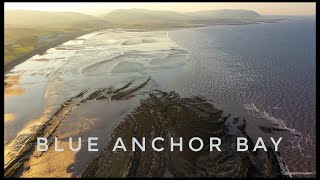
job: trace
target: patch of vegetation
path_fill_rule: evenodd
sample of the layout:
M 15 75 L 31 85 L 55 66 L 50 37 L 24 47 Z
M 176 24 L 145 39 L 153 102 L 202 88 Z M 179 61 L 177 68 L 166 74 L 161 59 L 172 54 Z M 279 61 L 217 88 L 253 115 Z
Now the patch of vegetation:
M 105 21 L 93 16 L 78 13 L 66 12 L 50 12 L 38 11 L 16 10 L 9 10 L 5 12 L 5 27 L 4 31 L 5 47 L 5 51 L 4 61 L 8 62 L 15 58 L 35 49 L 48 44 L 71 33 L 85 31 L 93 29 L 99 28 L 106 25 L 106 21 Z
M 106 28 L 117 28 L 140 29 L 146 30 L 163 29 L 184 27 L 196 24 L 204 24 L 241 22 L 241 19 L 254 19 L 261 16 L 254 11 L 242 10 L 218 10 L 202 11 L 190 13 L 179 13 L 171 11 L 157 11 L 142 9 L 118 9 L 99 17 L 97 17 L 79 13 L 69 12 L 49 12 L 41 11 L 19 10 L 9 10 L 5 11 L 5 54 L 4 61 L 8 62 L 15 58 L 35 49 L 54 41 L 70 33 L 81 32 Z

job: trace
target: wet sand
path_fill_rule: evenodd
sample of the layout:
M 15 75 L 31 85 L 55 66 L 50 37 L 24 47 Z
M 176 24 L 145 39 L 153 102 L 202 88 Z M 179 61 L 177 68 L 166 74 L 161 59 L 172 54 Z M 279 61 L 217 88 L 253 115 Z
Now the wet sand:
M 279 154 L 270 151 L 266 153 L 255 153 L 251 152 L 239 153 L 234 151 L 234 140 L 237 135 L 247 136 L 244 130 L 246 121 L 232 118 L 214 107 L 211 101 L 201 97 L 179 94 L 166 88 L 166 83 L 172 79 L 180 76 L 190 68 L 188 60 L 188 51 L 180 47 L 169 38 L 166 31 L 154 31 L 142 32 L 128 31 L 121 29 L 114 29 L 91 33 L 65 43 L 55 48 L 51 48 L 43 54 L 34 56 L 11 70 L 5 80 L 6 88 L 25 90 L 10 97 L 11 89 L 5 97 L 5 113 L 8 119 L 5 123 L 5 177 L 85 177 L 89 176 L 102 177 L 155 177 L 169 176 L 186 177 L 215 176 L 220 177 L 258 177 L 265 176 L 276 177 L 283 176 L 285 167 Z M 226 142 L 224 154 L 205 151 L 198 153 L 187 151 L 180 153 L 172 152 L 157 153 L 153 151 L 139 152 L 122 152 L 111 153 L 110 148 L 116 137 L 121 136 L 126 141 L 133 136 L 145 136 L 150 138 L 155 136 L 172 137 L 182 136 L 189 137 L 198 135 L 202 137 L 217 136 L 223 137 Z M 56 153 L 51 143 L 48 151 L 42 153 L 35 151 L 35 141 L 39 136 L 48 138 L 50 143 L 56 137 L 61 138 L 60 146 L 67 147 L 68 137 L 80 137 L 98 136 L 100 149 L 105 149 L 101 152 L 88 153 L 85 149 L 78 152 L 65 151 Z M 88 142 L 83 141 L 84 147 Z
M 40 55 L 44 53 L 49 49 L 53 47 L 57 46 L 63 43 L 76 38 L 82 35 L 88 34 L 89 33 L 96 30 L 89 30 L 91 31 L 76 32 L 69 34 L 65 35 L 65 36 L 58 39 L 52 42 L 47 45 L 42 46 L 28 52 L 5 63 L 4 69 L 5 73 L 9 72 L 12 69 L 17 65 L 18 65 L 23 62 L 35 55 L 40 54 Z

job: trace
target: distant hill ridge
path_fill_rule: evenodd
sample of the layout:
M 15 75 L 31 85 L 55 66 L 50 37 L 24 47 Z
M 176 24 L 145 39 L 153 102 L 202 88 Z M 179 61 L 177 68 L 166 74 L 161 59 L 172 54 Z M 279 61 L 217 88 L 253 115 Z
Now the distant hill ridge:
M 74 26 L 84 24 L 88 25 L 89 24 L 107 23 L 106 22 L 106 21 L 97 17 L 85 14 L 73 12 L 50 12 L 44 11 L 24 10 L 6 10 L 5 13 L 4 21 L 5 25 L 9 25 L 16 26 L 14 25 L 35 26 Z
M 231 9 L 211 10 L 201 11 L 182 13 L 171 11 L 167 11 L 153 10 L 134 8 L 136 9 L 120 9 L 114 10 L 102 16 L 105 20 L 113 22 L 139 21 L 144 22 L 150 22 L 173 21 L 177 21 L 200 20 L 223 19 L 232 19 L 239 18 L 248 19 L 252 19 L 261 17 L 261 15 L 254 11 L 249 10 L 235 9 Z
M 55 12 L 24 10 L 5 10 L 4 16 L 5 61 L 10 61 L 26 53 L 34 50 L 51 42 L 56 42 L 61 36 L 66 37 L 68 34 L 73 36 L 81 33 L 111 28 L 145 29 L 145 30 L 173 28 L 187 27 L 191 27 L 195 25 L 230 23 L 232 24 L 242 22 L 260 17 L 260 15 L 254 11 L 234 9 L 213 10 L 182 13 L 171 11 L 166 11 L 142 9 L 117 9 L 99 16 L 95 16 L 74 12 Z M 65 40 L 68 38 L 61 38 Z
M 136 8 L 131 9 L 117 9 L 103 15 L 99 17 L 80 13 L 72 12 L 48 12 L 44 11 L 22 10 L 5 10 L 5 25 L 15 25 L 38 26 L 75 26 L 83 24 L 87 26 L 100 24 L 117 23 L 125 23 L 148 22 L 174 22 L 179 21 L 202 20 L 227 19 L 253 19 L 261 17 L 257 12 L 249 10 L 235 9 L 231 9 L 211 10 L 181 13 L 173 11 L 152 10 Z
M 235 9 L 222 9 L 220 10 L 214 10 L 200 11 L 188 13 L 188 15 L 200 18 L 200 17 L 207 18 L 257 18 L 262 16 L 256 12 L 251 10 Z

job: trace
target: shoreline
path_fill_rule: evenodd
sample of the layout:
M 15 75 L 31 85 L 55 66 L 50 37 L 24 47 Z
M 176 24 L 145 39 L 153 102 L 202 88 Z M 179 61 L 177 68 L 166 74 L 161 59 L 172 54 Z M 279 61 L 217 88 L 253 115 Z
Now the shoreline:
M 39 47 L 19 56 L 7 62 L 4 62 L 4 73 L 6 74 L 16 66 L 32 57 L 33 56 L 38 54 L 41 55 L 47 51 L 49 49 L 57 46 L 68 41 L 76 38 L 86 34 L 105 29 L 112 29 L 119 28 L 131 30 L 142 31 L 167 30 L 173 30 L 183 28 L 191 28 L 206 27 L 216 25 L 246 25 L 250 24 L 269 23 L 277 23 L 280 21 L 285 20 L 289 20 L 287 19 L 258 19 L 260 20 L 247 21 L 241 22 L 243 21 L 235 22 L 208 22 L 200 23 L 184 24 L 171 27 L 146 27 L 142 29 L 138 28 L 137 28 L 115 27 L 95 29 L 71 33 L 64 36 L 55 41 L 43 46 Z
M 189 27 L 181 27 L 175 29 L 188 28 L 195 28 L 191 26 L 187 26 Z M 75 34 L 80 33 L 78 34 L 83 33 L 84 33 L 84 34 L 92 32 L 93 31 L 85 32 L 81 31 L 83 32 L 78 32 Z M 207 27 L 211 25 L 209 25 L 204 25 L 204 27 Z M 66 40 L 67 41 L 69 40 L 64 39 L 67 37 L 62 37 L 64 38 L 60 38 Z M 132 173 L 134 174 L 134 172 L 130 172 L 129 174 L 133 174 Z M 70 33 L 70 36 L 74 36 L 76 34 L 71 35 Z M 22 62 L 26 61 L 27 59 L 28 61 L 28 58 L 23 61 Z M 253 23 L 249 23 L 247 24 L 251 24 Z M 124 28 L 122 29 L 126 29 L 128 28 Z M 160 29 L 162 28 L 158 28 L 156 29 Z M 133 167 L 136 168 L 136 166 Z M 73 37 L 76 38 L 78 37 Z M 44 52 L 46 51 L 45 49 Z M 122 96 L 121 93 L 120 95 Z M 170 27 L 169 29 L 171 29 Z M 57 43 L 56 41 L 55 43 Z M 164 99 L 166 99 L 165 97 Z
M 99 30 L 100 29 L 92 29 L 94 30 L 89 30 L 85 31 L 75 32 L 68 34 L 67 34 L 63 37 L 61 37 L 58 39 L 46 45 L 36 48 L 13 59 L 7 62 L 4 62 L 4 73 L 6 74 L 16 66 L 22 63 L 32 57 L 38 54 L 41 55 L 47 51 L 49 49 L 57 46 L 71 40 L 79 37 L 86 34 Z

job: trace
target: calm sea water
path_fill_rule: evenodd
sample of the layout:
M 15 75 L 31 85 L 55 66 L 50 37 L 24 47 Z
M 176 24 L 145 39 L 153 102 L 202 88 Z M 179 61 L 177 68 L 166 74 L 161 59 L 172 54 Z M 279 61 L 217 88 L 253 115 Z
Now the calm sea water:
M 247 132 L 253 136 L 262 136 L 267 134 L 276 135 L 281 130 L 268 132 L 260 127 L 269 121 L 276 128 L 285 129 L 286 133 L 281 134 L 286 142 L 280 151 L 290 171 L 308 172 L 315 171 L 315 146 L 316 120 L 315 116 L 316 94 L 316 78 L 315 18 L 297 18 L 278 23 L 241 25 L 227 25 L 175 30 L 169 33 L 169 37 L 190 52 L 190 59 L 191 65 L 190 69 L 186 74 L 167 86 L 172 89 L 201 95 L 214 100 L 215 104 L 234 116 L 244 117 L 248 123 Z
M 6 74 L 5 113 L 5 159 L 9 160 L 16 155 L 27 141 L 61 106 L 66 101 L 83 91 L 92 92 L 100 88 L 105 88 L 115 85 L 120 85 L 130 80 L 135 80 L 132 86 L 141 83 L 141 79 L 151 77 L 150 87 L 177 91 L 182 95 L 200 95 L 212 100 L 215 105 L 226 113 L 234 117 L 244 118 L 247 123 L 247 134 L 253 139 L 260 137 L 283 137 L 279 150 L 290 172 L 315 172 L 315 134 L 316 130 L 315 105 L 315 19 L 303 19 L 299 18 L 279 23 L 217 26 L 174 30 L 168 33 L 164 31 L 146 32 L 129 32 L 120 29 L 95 32 L 67 42 L 55 48 L 50 49 L 42 55 L 37 55 L 22 63 Z M 130 109 L 131 104 L 127 102 L 103 102 L 93 101 L 87 104 L 83 104 L 64 117 L 56 133 L 60 136 L 81 135 L 83 138 L 98 132 L 99 140 L 105 142 L 115 124 L 121 120 L 121 116 Z M 70 176 L 66 169 L 76 159 L 70 158 L 63 163 L 54 163 L 45 159 L 52 157 L 59 159 L 72 156 L 68 154 L 46 154 L 23 176 L 48 176 L 47 171 L 41 167 L 49 167 L 62 176 Z M 88 154 L 79 160 L 80 165 L 74 169 L 73 173 L 80 171 L 92 156 Z M 101 108 L 106 106 L 108 110 Z M 42 165 L 47 163 L 51 165 Z

